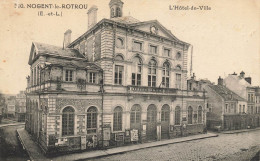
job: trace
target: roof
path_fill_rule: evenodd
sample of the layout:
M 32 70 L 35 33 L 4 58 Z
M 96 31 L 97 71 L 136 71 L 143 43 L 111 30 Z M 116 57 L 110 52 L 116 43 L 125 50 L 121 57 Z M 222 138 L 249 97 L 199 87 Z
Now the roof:
M 102 70 L 101 67 L 100 67 L 94 63 L 86 62 L 81 62 L 83 63 L 78 62 L 77 64 L 70 62 L 60 62 L 56 63 L 53 63 L 48 66 L 60 66 L 64 67 L 79 68 L 91 70 Z
M 112 20 L 116 22 L 127 24 L 132 24 L 140 22 L 140 21 L 136 19 L 131 16 L 125 16 L 121 17 L 112 18 L 109 20 Z
M 243 77 L 235 75 L 228 75 L 228 77 L 233 78 L 235 80 L 241 85 L 245 87 L 251 87 L 252 85 L 247 82 Z M 226 79 L 225 77 L 224 81 Z
M 226 87 L 221 85 L 210 85 L 208 86 L 212 89 L 224 99 L 224 100 L 229 101 L 246 101 L 246 100 L 239 96 L 235 93 L 230 90 Z M 231 96 L 232 94 L 232 98 Z
M 84 58 L 85 57 L 81 54 L 80 54 L 78 50 L 70 48 L 66 48 L 64 49 L 61 47 L 56 46 L 42 43 L 34 42 L 33 43 L 37 49 L 38 50 L 38 54 L 43 53 L 48 54 L 52 54 L 61 56 L 74 57 L 80 58 Z

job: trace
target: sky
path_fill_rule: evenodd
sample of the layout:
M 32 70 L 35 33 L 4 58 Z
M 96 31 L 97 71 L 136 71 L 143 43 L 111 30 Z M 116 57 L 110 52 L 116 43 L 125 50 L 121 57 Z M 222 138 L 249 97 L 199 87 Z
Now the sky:
M 207 79 L 216 83 L 219 76 L 224 77 L 234 72 L 239 73 L 243 70 L 246 76 L 252 76 L 252 85 L 260 85 L 260 0 L 155 0 L 121 0 L 124 2 L 123 11 L 123 16 L 131 16 L 141 21 L 145 21 L 157 19 L 163 25 L 168 29 L 179 39 L 193 45 L 193 71 L 196 75 L 197 79 Z M 27 4 L 51 4 L 55 5 L 70 4 L 86 4 L 89 8 L 93 5 L 98 6 L 98 21 L 104 18 L 109 18 L 109 5 L 110 0 L 40 0 L 0 0 L 0 68 L 0 92 L 11 94 L 15 94 L 27 87 L 26 78 L 30 72 L 30 68 L 28 62 L 31 46 L 33 41 L 62 46 L 64 32 L 68 29 L 72 29 L 72 41 L 87 31 L 87 9 L 66 9 L 26 8 Z M 207 6 L 212 10 L 170 10 L 168 6 L 176 6 L 192 7 Z M 45 13 L 56 12 L 60 14 L 62 11 L 62 16 L 38 16 L 39 10 Z M 17 2 L 24 5 L 25 8 L 14 8 Z

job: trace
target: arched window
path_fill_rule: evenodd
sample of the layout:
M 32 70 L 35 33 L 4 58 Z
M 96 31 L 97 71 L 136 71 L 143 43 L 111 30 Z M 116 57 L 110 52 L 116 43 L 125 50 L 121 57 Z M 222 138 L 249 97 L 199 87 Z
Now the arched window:
M 192 124 L 192 120 L 193 116 L 192 118 L 193 112 L 193 110 L 191 106 L 189 106 L 188 111 L 188 124 Z
M 74 109 L 72 107 L 68 106 L 69 107 L 64 108 L 62 112 L 62 135 L 64 136 L 69 135 L 73 135 L 74 133 Z
M 111 18 L 115 17 L 114 16 L 114 10 L 115 9 L 111 8 Z
M 161 121 L 164 122 L 168 122 L 170 119 L 170 109 L 169 105 L 165 104 L 167 105 L 163 105 L 161 112 Z
M 113 123 L 113 131 L 121 131 L 122 129 L 122 110 L 123 112 L 122 107 L 117 106 L 114 110 Z
M 170 66 L 168 62 L 165 62 L 163 65 L 163 72 L 162 83 L 163 87 L 169 88 L 170 76 Z
M 133 105 L 133 107 L 131 109 L 130 117 L 131 129 L 140 129 L 141 119 L 141 106 L 136 104 L 137 105 Z
M 203 107 L 199 106 L 198 111 L 198 123 L 202 123 L 202 108 Z
M 90 133 L 96 133 L 97 131 L 97 108 L 93 106 L 91 106 L 87 111 L 87 131 L 88 135 Z
M 142 66 L 142 62 L 140 58 L 136 56 L 137 57 L 134 57 L 132 64 L 132 85 L 135 85 L 140 86 L 141 84 L 141 76 Z
M 156 85 L 156 68 L 157 64 L 155 60 L 153 58 L 148 64 L 148 86 L 153 87 L 157 86 Z
M 180 125 L 181 114 L 181 110 L 179 106 L 178 105 L 175 109 L 175 125 Z
M 116 9 L 116 17 L 121 17 L 121 10 L 118 6 Z

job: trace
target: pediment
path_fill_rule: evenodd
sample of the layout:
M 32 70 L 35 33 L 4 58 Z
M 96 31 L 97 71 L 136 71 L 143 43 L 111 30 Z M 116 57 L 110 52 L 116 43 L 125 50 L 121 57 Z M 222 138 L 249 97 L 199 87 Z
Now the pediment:
M 31 65 L 33 60 L 36 56 L 38 54 L 38 50 L 34 42 L 33 42 L 31 46 L 31 49 L 29 59 L 28 64 Z
M 153 21 L 148 21 L 136 23 L 131 25 L 134 28 L 145 32 L 149 32 L 149 33 L 163 37 L 174 40 L 179 41 L 181 41 L 173 35 L 170 30 L 167 29 L 161 24 L 156 20 L 151 20 Z

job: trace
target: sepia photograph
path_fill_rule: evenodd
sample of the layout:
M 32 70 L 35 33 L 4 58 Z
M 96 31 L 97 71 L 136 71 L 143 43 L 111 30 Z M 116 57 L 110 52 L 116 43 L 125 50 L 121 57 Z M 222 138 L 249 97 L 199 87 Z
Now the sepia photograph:
M 175 161 L 260 161 L 260 0 L 92 0 L 0 0 L 0 161 Z

